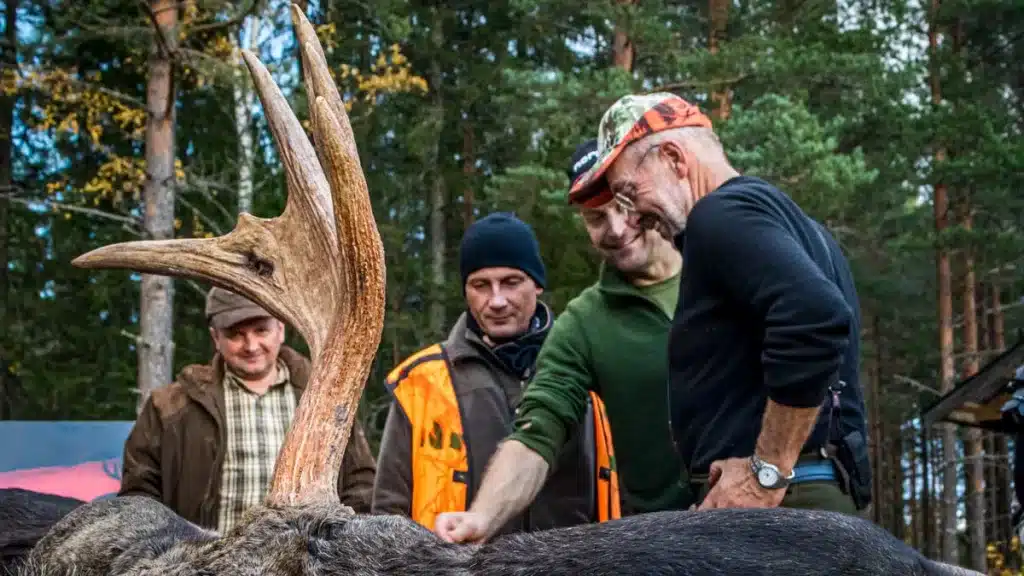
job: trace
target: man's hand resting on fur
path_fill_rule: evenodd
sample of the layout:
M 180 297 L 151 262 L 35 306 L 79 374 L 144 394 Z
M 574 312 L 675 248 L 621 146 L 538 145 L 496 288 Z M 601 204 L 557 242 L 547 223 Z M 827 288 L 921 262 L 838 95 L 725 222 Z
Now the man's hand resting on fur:
M 717 508 L 764 508 L 777 507 L 782 501 L 786 493 L 786 489 L 766 489 L 760 485 L 751 470 L 749 458 L 733 458 L 713 462 L 710 467 L 709 482 L 710 490 L 697 510 Z
M 439 514 L 435 523 L 435 532 L 442 540 L 452 543 L 482 543 L 490 536 L 488 527 L 489 523 L 487 518 L 482 514 L 474 512 L 453 512 Z
M 501 443 L 489 463 L 477 495 L 468 512 L 453 512 L 439 514 L 435 522 L 434 533 L 446 542 L 469 543 L 480 543 L 488 539 L 510 520 L 530 505 L 545 482 L 549 466 L 543 458 L 516 440 L 508 440 Z

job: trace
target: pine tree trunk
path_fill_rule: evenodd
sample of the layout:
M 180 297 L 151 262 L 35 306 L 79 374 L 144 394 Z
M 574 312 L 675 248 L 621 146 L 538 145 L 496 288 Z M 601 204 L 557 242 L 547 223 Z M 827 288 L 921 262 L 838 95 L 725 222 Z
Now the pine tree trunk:
M 995 435 L 990 432 L 985 432 L 982 439 L 984 454 L 985 454 L 984 471 L 985 492 L 984 497 L 986 514 L 985 525 L 985 532 L 989 542 L 1000 540 L 998 517 L 997 516 L 999 511 L 997 495 L 997 477 L 994 463 L 995 447 Z
M 889 427 L 885 421 L 880 419 L 878 425 L 875 443 L 876 450 L 877 466 L 874 470 L 874 474 L 877 478 L 874 487 L 877 491 L 877 499 L 873 500 L 875 522 L 888 530 L 891 526 L 891 518 L 893 507 L 890 498 L 891 494 L 888 489 L 888 485 L 891 469 L 891 463 L 887 456 L 886 446 L 889 434 Z
M 13 192 L 13 131 L 16 96 L 0 91 L 0 194 Z M 8 327 L 9 293 L 9 224 L 10 202 L 0 198 L 0 327 Z M 17 70 L 17 50 L 16 19 L 18 0 L 7 0 L 5 4 L 5 36 L 0 48 L 0 74 L 12 73 Z M 11 391 L 9 366 L 13 361 L 11 353 L 4 344 L 6 336 L 0 336 L 0 421 L 11 418 Z
M 991 286 L 991 295 L 992 301 L 990 305 L 992 311 L 991 326 L 991 335 L 993 348 L 994 352 L 1000 353 L 1006 350 L 1005 340 L 1004 317 L 1001 302 L 1001 288 L 998 283 L 993 282 Z
M 949 205 L 947 185 L 940 181 L 935 181 L 933 200 L 936 235 L 936 254 L 940 366 L 940 392 L 946 393 L 953 389 L 955 378 L 953 340 L 951 273 L 950 257 L 942 236 L 949 226 Z M 957 496 L 956 443 L 957 439 L 955 427 L 951 424 L 939 425 L 943 432 L 943 483 L 942 560 L 959 565 L 959 553 L 957 541 L 957 518 L 958 500 Z M 932 0 L 929 33 L 931 95 L 933 103 L 936 107 L 942 103 L 938 50 L 938 13 L 941 0 Z M 937 142 L 933 162 L 940 166 L 946 159 L 947 152 L 942 142 Z
M 431 338 L 440 338 L 444 336 L 446 315 L 445 273 L 446 255 L 446 192 L 442 162 L 442 138 L 445 116 L 445 105 L 443 95 L 443 78 L 440 57 L 444 50 L 443 5 L 433 8 L 433 17 L 431 25 L 431 41 L 433 57 L 429 69 L 434 124 L 437 138 L 433 155 L 432 180 L 430 187 L 430 240 L 432 296 L 430 306 L 430 322 Z
M 921 442 L 921 458 L 922 478 L 921 511 L 922 520 L 921 526 L 922 549 L 925 556 L 933 559 L 937 557 L 936 548 L 937 541 L 935 537 L 935 511 L 932 498 L 933 490 L 932 481 L 934 468 L 931 464 L 932 451 L 930 429 L 922 426 L 920 430 Z
M 1000 541 L 998 514 L 999 510 L 998 501 L 996 462 L 995 458 L 996 450 L 995 433 L 985 431 L 983 435 L 983 446 L 985 457 L 984 467 L 985 489 L 985 507 L 986 513 L 985 532 L 989 541 Z M 991 355 L 991 335 L 987 302 L 988 287 L 985 283 L 979 282 L 975 291 L 975 295 L 978 341 L 978 358 L 979 364 L 984 364 Z
M 880 395 L 881 337 L 880 322 L 877 314 L 872 314 L 870 324 L 870 337 L 874 345 L 874 352 L 868 359 L 869 363 L 869 380 L 870 384 L 869 397 L 869 443 L 873 473 L 872 480 L 872 512 L 873 520 L 876 524 L 884 526 L 882 515 L 884 510 L 888 509 L 883 500 L 882 479 L 885 469 L 882 457 L 883 429 L 880 407 L 881 401 Z
M 996 465 L 996 489 L 997 507 L 993 510 L 999 524 L 999 532 L 1004 540 L 1008 540 L 1012 537 L 1013 529 L 1010 514 L 1010 509 L 1013 497 L 1011 465 L 1009 453 L 1008 439 L 1006 435 L 998 434 L 995 440 L 996 448 L 994 456 Z M 990 287 L 991 291 L 989 309 L 992 311 L 989 324 L 991 347 L 994 353 L 1000 353 L 1005 351 L 1004 317 L 1001 302 L 1001 289 L 997 282 L 993 281 Z
M 175 95 L 172 60 L 177 42 L 178 3 L 171 0 L 151 0 L 150 7 L 155 17 L 156 25 L 149 62 L 149 74 L 147 86 L 147 120 L 145 140 L 144 229 L 149 239 L 171 239 L 174 233 L 175 143 Z M 140 335 L 137 347 L 139 366 L 138 382 L 140 395 L 138 408 L 153 389 L 171 381 L 173 362 L 173 308 L 174 286 L 172 279 L 166 276 L 143 274 L 141 284 Z
M 888 487 L 890 503 L 889 531 L 898 539 L 903 540 L 906 534 L 906 526 L 904 516 L 905 509 L 904 482 L 904 473 L 902 465 L 903 447 L 903 436 L 898 426 L 894 424 L 888 451 L 888 463 L 890 470 L 890 482 Z
M 730 0 L 709 0 L 709 54 L 715 55 L 719 52 L 720 44 L 725 40 L 729 14 Z M 731 91 L 728 85 L 721 85 L 711 92 L 710 98 L 712 105 L 712 116 L 718 120 L 727 120 L 731 112 Z
M 998 532 L 1001 541 L 1009 541 L 1013 535 L 1013 530 L 1011 514 L 1011 506 L 1013 499 L 1011 466 L 1008 439 L 1006 435 L 999 434 L 994 437 L 995 448 L 994 452 L 995 466 L 995 497 L 996 503 L 993 509 Z
M 250 83 L 250 79 L 241 57 L 242 40 L 232 33 L 231 37 L 236 49 L 236 61 L 235 82 L 233 87 L 235 128 L 238 141 L 238 187 L 237 212 L 253 213 L 253 180 L 254 150 L 252 124 L 253 107 L 255 102 L 255 93 Z M 263 19 L 261 15 L 254 15 L 246 18 L 242 29 L 247 31 L 246 50 L 255 51 Z
M 918 485 L 919 478 L 918 469 L 918 443 L 919 439 L 917 434 L 911 434 L 909 439 L 910 445 L 909 455 L 910 477 L 910 505 L 911 511 L 910 515 L 911 527 L 911 544 L 914 549 L 921 550 L 922 542 L 922 533 L 921 526 L 922 522 L 921 509 L 921 503 Z
M 967 484 L 967 526 L 971 565 L 976 570 L 982 571 L 986 569 L 985 508 L 984 459 L 981 430 L 970 426 L 965 431 L 965 460 Z M 963 377 L 968 378 L 976 374 L 980 367 L 978 355 L 978 332 L 976 302 L 976 284 L 973 248 L 968 238 L 968 243 L 963 252 L 964 257 L 963 302 L 964 332 L 963 336 L 965 367 Z M 965 190 L 961 213 L 961 226 L 969 233 L 973 226 L 973 218 L 970 191 Z
M 946 513 L 947 509 L 945 502 L 944 486 L 945 478 L 939 472 L 945 469 L 944 465 L 945 443 L 945 430 L 942 430 L 938 437 L 934 439 L 932 455 L 932 466 L 935 473 L 933 479 L 934 484 L 932 490 L 934 496 L 936 520 L 934 524 L 936 530 L 934 535 L 937 555 L 941 559 L 947 554 L 947 550 L 951 550 L 950 555 L 959 557 L 959 550 L 955 537 L 951 548 L 946 540 L 947 528 L 950 524 Z M 955 535 L 955 518 L 954 518 L 953 531 Z M 959 564 L 959 560 L 955 563 Z
M 634 45 L 628 35 L 628 32 L 618 25 L 615 28 L 613 39 L 612 54 L 613 65 L 628 72 L 632 72 L 635 59 L 635 54 Z M 622 5 L 632 5 L 636 4 L 637 0 L 616 0 L 617 4 Z

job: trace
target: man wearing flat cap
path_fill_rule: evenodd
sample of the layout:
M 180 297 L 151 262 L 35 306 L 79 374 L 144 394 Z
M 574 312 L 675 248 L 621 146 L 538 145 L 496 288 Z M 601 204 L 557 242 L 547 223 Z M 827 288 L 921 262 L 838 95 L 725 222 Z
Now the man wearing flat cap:
M 154 390 L 146 400 L 125 445 L 123 479 L 119 495 L 144 495 L 156 498 L 190 522 L 224 533 L 232 528 L 248 508 L 262 501 L 273 473 L 274 464 L 310 374 L 310 361 L 284 344 L 285 325 L 255 303 L 239 295 L 217 287 L 207 294 L 206 315 L 216 353 L 208 365 L 189 365 L 180 372 L 175 382 Z M 376 464 L 361 427 L 357 421 L 339 473 L 338 489 L 341 502 L 360 512 L 369 511 Z

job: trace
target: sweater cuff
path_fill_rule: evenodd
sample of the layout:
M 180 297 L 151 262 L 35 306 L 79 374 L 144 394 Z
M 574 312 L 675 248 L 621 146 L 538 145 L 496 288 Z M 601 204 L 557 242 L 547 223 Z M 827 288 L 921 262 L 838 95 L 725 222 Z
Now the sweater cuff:
M 768 396 L 771 400 L 781 405 L 794 408 L 810 408 L 821 406 L 826 398 L 829 388 L 838 382 L 839 376 L 837 372 L 823 385 L 813 385 L 774 387 L 769 387 Z
M 555 465 L 558 454 L 565 440 L 564 430 L 557 418 L 553 413 L 544 409 L 535 407 L 527 413 L 518 417 L 515 422 L 515 430 L 507 439 L 518 441 L 542 457 L 552 469 Z

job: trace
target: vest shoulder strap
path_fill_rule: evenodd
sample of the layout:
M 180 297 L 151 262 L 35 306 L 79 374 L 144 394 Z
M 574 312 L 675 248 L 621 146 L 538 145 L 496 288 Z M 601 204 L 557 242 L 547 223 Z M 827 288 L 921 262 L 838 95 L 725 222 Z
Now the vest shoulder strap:
M 389 373 L 386 378 L 386 386 L 389 392 L 393 393 L 399 382 L 408 376 L 409 373 L 422 364 L 432 361 L 445 359 L 444 350 L 441 344 L 434 344 L 418 351 L 406 358 Z
M 618 472 L 615 460 L 615 455 L 610 426 L 608 422 L 604 404 L 599 395 L 592 391 L 589 394 L 593 421 L 591 423 L 593 431 L 596 487 L 595 501 L 598 523 L 621 518 L 621 508 Z

